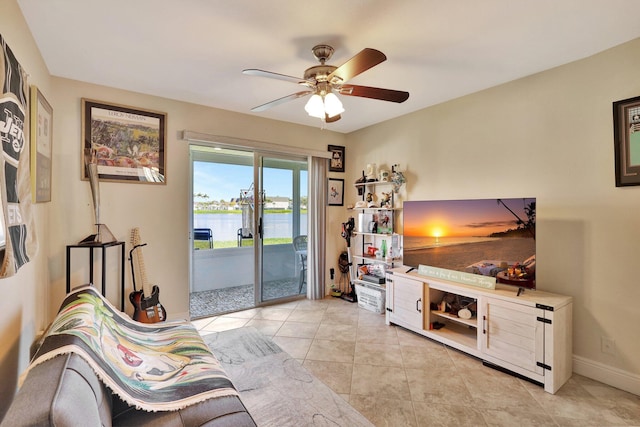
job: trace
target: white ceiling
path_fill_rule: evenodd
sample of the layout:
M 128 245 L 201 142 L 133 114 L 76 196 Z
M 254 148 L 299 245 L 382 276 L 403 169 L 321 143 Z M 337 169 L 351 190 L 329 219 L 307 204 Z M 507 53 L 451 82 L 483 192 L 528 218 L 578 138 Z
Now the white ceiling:
M 350 83 L 411 92 L 410 98 L 403 104 L 345 96 L 341 97 L 346 110 L 340 121 L 326 125 L 327 129 L 346 133 L 436 104 L 585 57 L 640 36 L 636 0 L 325 0 L 319 1 L 261 0 L 17 0 L 49 70 L 52 75 L 320 128 L 320 120 L 308 117 L 303 109 L 307 98 L 301 98 L 260 113 L 251 113 L 250 108 L 301 90 L 297 85 L 288 82 L 241 74 L 242 69 L 257 68 L 302 78 L 304 70 L 317 63 L 311 52 L 313 45 L 325 43 L 337 49 L 329 64 L 338 66 L 366 47 L 382 50 L 388 60 L 356 77 Z

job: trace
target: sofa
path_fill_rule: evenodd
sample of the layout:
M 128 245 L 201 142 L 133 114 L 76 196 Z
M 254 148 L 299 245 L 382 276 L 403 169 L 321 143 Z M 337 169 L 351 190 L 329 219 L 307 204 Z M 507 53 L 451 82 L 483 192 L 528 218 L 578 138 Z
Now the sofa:
M 54 426 L 58 427 L 77 426 L 168 426 L 253 427 L 257 425 L 237 394 L 221 395 L 209 398 L 209 394 L 202 395 L 204 400 L 192 400 L 188 405 L 171 406 L 172 410 L 142 410 L 125 402 L 106 385 L 104 370 L 95 369 L 82 351 L 63 351 L 36 363 L 32 361 L 19 389 L 1 423 L 0 427 L 33 426 Z M 35 351 L 34 361 L 55 337 L 51 336 L 34 345 Z M 183 335 L 177 335 L 176 342 L 186 341 L 185 347 L 193 346 L 194 337 L 188 338 L 184 329 L 180 329 Z M 205 391 L 215 389 L 214 381 L 199 384 Z M 65 318 L 64 328 L 71 329 L 68 325 L 79 320 Z M 222 380 L 229 382 L 227 376 L 223 373 Z M 205 347 L 205 353 L 215 358 Z M 193 328 L 195 339 L 200 338 Z M 54 329 L 55 319 L 49 330 Z M 166 356 L 157 355 L 158 359 Z
M 198 426 L 224 427 L 257 426 L 239 398 L 234 396 L 217 398 L 202 402 L 177 411 L 147 412 L 129 406 L 113 395 L 109 390 L 98 378 L 89 365 L 77 354 L 64 354 L 37 366 L 29 373 L 13 401 L 1 424 L 2 427 L 32 426 L 55 426 L 59 427 L 74 426 Z

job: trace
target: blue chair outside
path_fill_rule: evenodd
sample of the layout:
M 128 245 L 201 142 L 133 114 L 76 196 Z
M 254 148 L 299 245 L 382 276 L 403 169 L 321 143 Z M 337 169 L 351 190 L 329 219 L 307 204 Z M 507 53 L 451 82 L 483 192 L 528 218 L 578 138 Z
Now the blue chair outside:
M 209 228 L 195 228 L 194 231 L 193 235 L 194 241 L 207 241 L 209 244 L 209 248 L 212 249 L 214 245 L 213 244 L 213 234 L 211 229 Z

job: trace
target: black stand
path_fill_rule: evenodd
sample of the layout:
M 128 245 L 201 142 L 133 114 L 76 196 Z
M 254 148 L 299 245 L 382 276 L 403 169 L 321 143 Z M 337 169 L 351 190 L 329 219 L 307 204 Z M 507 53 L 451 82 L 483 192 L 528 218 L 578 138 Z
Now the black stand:
M 94 285 L 94 252 L 97 248 L 101 250 L 101 261 L 102 265 L 101 272 L 101 292 L 106 298 L 106 253 L 108 248 L 113 247 L 120 247 L 120 273 L 121 293 L 120 297 L 121 311 L 124 311 L 124 284 L 125 242 L 120 242 L 116 241 L 107 243 L 95 243 L 91 244 L 83 243 L 72 245 L 67 245 L 66 250 L 66 293 L 68 294 L 71 289 L 71 249 L 89 249 L 89 282 Z

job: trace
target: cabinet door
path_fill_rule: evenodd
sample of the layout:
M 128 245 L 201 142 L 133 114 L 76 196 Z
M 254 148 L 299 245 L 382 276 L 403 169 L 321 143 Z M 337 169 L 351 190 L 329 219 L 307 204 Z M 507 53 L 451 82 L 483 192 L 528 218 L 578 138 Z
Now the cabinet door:
M 483 353 L 487 355 L 512 364 L 523 369 L 540 374 L 544 373 L 543 368 L 537 366 L 537 362 L 544 362 L 544 324 L 536 320 L 540 316 L 544 317 L 543 310 L 533 307 L 495 299 L 487 298 L 483 320 Z
M 387 287 L 387 291 L 392 294 L 390 300 L 391 304 L 389 307 L 389 320 L 393 323 L 413 329 L 422 330 L 424 319 L 423 311 L 424 303 L 424 284 L 423 282 L 402 277 L 392 276 L 393 284 Z

